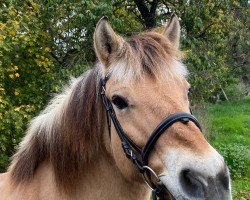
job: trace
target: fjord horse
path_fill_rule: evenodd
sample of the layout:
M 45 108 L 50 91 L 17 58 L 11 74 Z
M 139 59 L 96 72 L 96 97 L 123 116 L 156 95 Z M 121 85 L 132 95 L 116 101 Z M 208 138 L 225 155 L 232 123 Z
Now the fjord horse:
M 198 200 L 232 200 L 230 181 L 228 169 L 221 155 L 205 140 L 198 122 L 190 113 L 188 97 L 188 93 L 190 86 L 186 79 L 188 71 L 181 61 L 181 54 L 179 50 L 180 28 L 178 18 L 174 15 L 164 27 L 137 35 L 126 39 L 115 33 L 109 24 L 107 18 L 102 18 L 97 25 L 94 35 L 94 46 L 99 62 L 91 69 L 78 78 L 73 80 L 70 85 L 65 91 L 54 98 L 42 113 L 31 121 L 28 130 L 17 151 L 7 172 L 0 175 L 0 200 L 146 200 L 150 199 L 151 191 L 147 184 L 154 190 L 158 190 L 159 199 Z

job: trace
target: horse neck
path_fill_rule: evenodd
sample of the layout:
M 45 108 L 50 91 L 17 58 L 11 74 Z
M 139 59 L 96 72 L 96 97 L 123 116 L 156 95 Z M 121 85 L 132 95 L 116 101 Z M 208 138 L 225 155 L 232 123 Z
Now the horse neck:
M 116 199 L 123 200 L 145 200 L 150 198 L 150 192 L 144 183 L 140 183 L 133 181 L 128 181 L 121 173 L 115 164 L 114 160 L 111 157 L 107 152 L 102 152 L 98 159 L 92 163 L 87 166 L 86 171 L 80 181 L 78 185 L 77 194 L 78 197 L 84 196 L 84 199 L 101 199 L 118 200 Z
M 57 198 L 65 200 L 71 199 L 80 200 L 84 199 L 103 200 L 150 200 L 150 191 L 146 185 L 142 181 L 138 183 L 138 180 L 129 180 L 125 177 L 122 174 L 118 168 L 112 156 L 109 145 L 108 145 L 110 138 L 106 137 L 109 133 L 104 133 L 103 142 L 100 148 L 98 155 L 93 158 L 90 162 L 85 165 L 84 169 L 81 174 L 70 189 L 67 191 L 57 186 L 57 184 L 52 177 L 54 172 L 53 167 L 50 162 L 46 162 L 42 165 L 39 168 L 35 178 L 35 182 L 42 182 L 43 186 L 39 185 L 38 187 L 42 188 L 47 185 L 50 185 L 51 193 L 54 191 L 58 191 L 55 196 L 56 200 Z
M 70 190 L 65 195 L 69 194 L 70 198 L 65 199 L 121 199 L 142 200 L 149 199 L 149 191 L 145 184 L 127 180 L 118 169 L 110 151 L 106 150 L 110 148 L 110 140 L 107 127 L 104 108 L 101 104 L 100 97 L 96 95 L 96 90 L 101 87 L 98 84 L 96 71 L 91 70 L 84 76 L 74 82 L 71 87 L 63 94 L 56 98 L 46 110 L 31 123 L 31 126 L 18 152 L 14 157 L 12 164 L 9 170 L 13 181 L 17 184 L 24 182 L 38 184 L 37 188 L 43 183 L 42 187 L 47 187 L 47 185 L 53 185 L 55 190 L 59 187 L 59 191 L 63 189 Z M 27 157 L 31 158 L 27 163 Z M 54 180 L 50 178 L 54 176 Z M 97 114 L 97 107 L 99 112 Z

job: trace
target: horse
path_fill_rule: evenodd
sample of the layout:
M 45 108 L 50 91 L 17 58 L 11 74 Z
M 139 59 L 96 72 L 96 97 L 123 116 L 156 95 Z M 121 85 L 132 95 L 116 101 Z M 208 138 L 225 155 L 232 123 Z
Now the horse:
M 95 65 L 78 78 L 72 80 L 62 93 L 55 96 L 44 110 L 30 122 L 27 132 L 12 160 L 7 172 L 0 175 L 0 200 L 7 200 L 134 200 L 144 200 L 149 199 L 153 190 L 153 199 L 200 200 L 232 200 L 230 178 L 229 171 L 222 156 L 208 143 L 203 134 L 198 121 L 191 113 L 188 97 L 190 86 L 187 80 L 188 72 L 186 67 L 182 62 L 182 54 L 179 49 L 180 37 L 180 24 L 178 18 L 174 14 L 165 26 L 147 31 L 127 38 L 122 37 L 113 30 L 107 17 L 103 17 L 97 24 L 94 34 L 94 47 L 98 60 Z

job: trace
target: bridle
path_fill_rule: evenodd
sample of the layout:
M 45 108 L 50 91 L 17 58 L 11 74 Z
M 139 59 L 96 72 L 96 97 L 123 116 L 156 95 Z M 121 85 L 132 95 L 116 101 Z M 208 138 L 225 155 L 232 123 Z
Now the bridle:
M 155 144 L 161 135 L 171 126 L 176 122 L 180 122 L 186 124 L 191 120 L 201 131 L 201 127 L 197 119 L 191 114 L 183 112 L 172 114 L 168 116 L 160 122 L 160 124 L 156 127 L 152 133 L 143 149 L 142 149 L 129 138 L 125 133 L 122 127 L 117 118 L 113 107 L 110 100 L 106 97 L 106 84 L 111 74 L 107 74 L 101 81 L 101 94 L 102 100 L 106 110 L 109 130 L 109 135 L 111 130 L 111 119 L 121 141 L 122 147 L 127 158 L 131 160 L 135 165 L 139 171 L 143 176 L 146 183 L 152 191 L 153 200 L 157 200 L 158 199 L 163 200 L 163 191 L 168 189 L 162 186 L 161 182 L 155 171 L 148 166 L 148 158 L 150 153 L 153 149 Z M 155 176 L 157 180 L 155 184 L 151 179 L 151 175 Z M 172 194 L 168 191 L 170 195 Z

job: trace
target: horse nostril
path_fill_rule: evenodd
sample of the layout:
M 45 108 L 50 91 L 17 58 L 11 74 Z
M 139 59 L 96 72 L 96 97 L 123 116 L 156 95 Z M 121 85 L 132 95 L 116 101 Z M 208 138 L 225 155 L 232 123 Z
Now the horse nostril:
M 230 190 L 230 181 L 229 174 L 226 170 L 222 172 L 217 175 L 217 178 L 218 180 L 224 188 L 224 189 L 229 190 Z
M 186 194 L 187 194 L 191 197 L 202 198 L 205 196 L 205 193 L 204 189 L 205 183 L 203 179 L 199 174 L 195 172 L 190 170 L 191 169 L 184 169 L 180 174 L 180 182 L 182 187 Z

